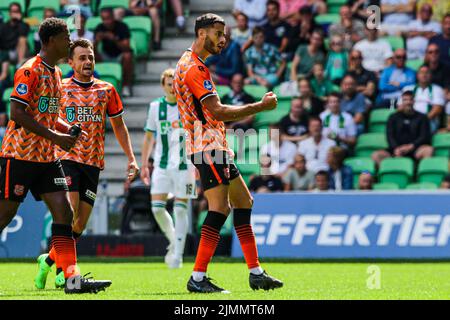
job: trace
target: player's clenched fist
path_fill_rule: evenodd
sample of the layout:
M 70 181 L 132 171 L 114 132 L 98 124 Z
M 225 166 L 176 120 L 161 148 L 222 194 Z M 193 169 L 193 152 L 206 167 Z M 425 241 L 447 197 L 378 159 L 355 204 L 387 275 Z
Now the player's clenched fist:
M 57 132 L 54 132 L 52 138 L 53 143 L 60 146 L 63 150 L 68 151 L 74 146 L 77 140 L 77 137 Z
M 269 92 L 265 94 L 261 101 L 262 107 L 263 105 L 263 110 L 271 110 L 276 108 L 277 104 L 277 98 L 276 94 L 272 92 Z

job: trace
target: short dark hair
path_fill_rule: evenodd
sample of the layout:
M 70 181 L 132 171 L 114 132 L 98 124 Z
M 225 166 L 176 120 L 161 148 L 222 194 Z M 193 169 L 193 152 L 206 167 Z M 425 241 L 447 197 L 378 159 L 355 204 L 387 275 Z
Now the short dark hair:
M 80 38 L 71 43 L 69 51 L 69 58 L 72 59 L 74 54 L 74 50 L 78 47 L 87 48 L 94 50 L 93 44 L 88 39 Z
M 112 14 L 110 15 L 114 15 L 114 12 L 112 7 L 102 7 L 104 8 L 100 9 L 100 15 L 102 12 L 106 12 Z
M 338 92 L 334 91 L 332 92 L 327 96 L 330 97 L 335 97 L 340 100 L 342 97 L 342 95 Z
M 22 7 L 20 3 L 18 2 L 11 2 L 8 7 L 9 11 L 10 11 L 13 6 L 15 6 L 19 7 L 19 9 L 21 12 L 22 14 Z
M 322 121 L 320 117 L 316 116 L 310 116 L 308 120 L 308 124 L 309 124 L 313 121 L 317 121 L 320 122 L 321 126 L 322 125 Z
M 313 14 L 313 10 L 311 6 L 305 5 L 306 6 L 302 6 L 299 10 L 299 13 L 302 14 L 307 14 L 311 15 Z
M 323 176 L 327 177 L 328 180 L 328 173 L 328 172 L 324 170 L 319 170 L 315 175 L 315 177 L 322 176 Z
M 270 6 L 268 5 L 273 5 L 277 7 L 278 11 L 280 10 L 280 5 L 278 1 L 273 0 L 269 0 L 268 2 L 267 0 L 266 7 Z
M 225 22 L 223 18 L 218 15 L 211 13 L 207 13 L 197 17 L 197 18 L 195 22 L 195 34 L 197 38 L 198 36 L 198 31 L 203 28 L 208 28 L 212 26 L 216 23 L 219 23 L 225 25 Z
M 66 24 L 65 20 L 59 18 L 51 17 L 53 18 L 48 18 L 46 19 L 40 24 L 38 33 L 41 41 L 43 44 L 47 44 L 52 36 L 55 36 L 68 30 L 67 24 Z
M 408 91 L 404 91 L 401 95 L 401 97 L 408 96 L 412 98 L 413 100 L 414 98 L 414 92 L 411 90 L 406 90 Z
M 264 34 L 264 30 L 263 28 L 259 26 L 255 26 L 252 31 L 252 36 L 254 36 L 260 33 Z

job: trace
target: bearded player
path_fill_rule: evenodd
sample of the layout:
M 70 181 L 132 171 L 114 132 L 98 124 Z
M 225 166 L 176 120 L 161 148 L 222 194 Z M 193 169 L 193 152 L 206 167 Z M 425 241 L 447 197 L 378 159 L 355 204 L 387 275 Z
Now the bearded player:
M 11 95 L 11 117 L 3 141 L 0 162 L 1 167 L 0 180 L 0 232 L 6 227 L 15 215 L 30 189 L 36 200 L 44 200 L 53 217 L 52 232 L 52 243 L 55 253 L 55 260 L 62 270 L 64 276 L 66 293 L 95 293 L 111 285 L 111 281 L 95 281 L 80 276 L 76 263 L 76 250 L 75 241 L 72 235 L 72 226 L 73 212 L 67 196 L 67 184 L 61 164 L 56 154 L 56 146 L 69 151 L 77 141 L 76 137 L 60 132 L 65 126 L 58 118 L 62 88 L 61 71 L 56 65 L 58 60 L 67 57 L 70 41 L 68 28 L 64 20 L 55 18 L 45 19 L 38 30 L 42 45 L 40 53 L 26 62 L 17 71 L 14 78 L 14 89 Z
M 235 106 L 223 105 L 219 98 L 208 69 L 204 63 L 205 59 L 211 55 L 220 54 L 225 45 L 225 23 L 222 17 L 209 13 L 196 18 L 195 31 L 196 38 L 191 48 L 184 53 L 177 65 L 174 85 L 179 109 L 184 128 L 187 132 L 187 153 L 199 171 L 205 196 L 208 202 L 208 212 L 202 227 L 201 236 L 193 272 L 187 284 L 188 291 L 201 293 L 228 292 L 213 284 L 206 275 L 208 265 L 213 256 L 220 238 L 219 232 L 231 210 L 230 203 L 233 210 L 233 221 L 250 274 L 249 283 L 251 288 L 267 290 L 282 287 L 283 283 L 267 274 L 260 266 L 258 256 L 255 238 L 250 222 L 253 200 L 249 191 L 232 159 L 232 152 L 227 148 L 224 121 L 235 121 L 262 111 L 274 109 L 277 105 L 277 96 L 271 92 L 266 93 L 261 101 L 243 106 Z
M 70 200 L 75 213 L 72 226 L 75 240 L 80 237 L 86 226 L 95 202 L 100 171 L 104 168 L 104 141 L 107 115 L 108 116 L 117 139 L 128 159 L 128 179 L 133 179 L 139 170 L 132 148 L 128 131 L 122 117 L 123 107 L 119 96 L 112 84 L 100 80 L 93 77 L 95 62 L 93 47 L 92 43 L 86 39 L 78 39 L 70 45 L 68 62 L 74 71 L 73 77 L 62 80 L 62 92 L 60 116 L 66 123 L 66 132 L 75 124 L 79 124 L 86 135 L 85 139 L 79 139 L 69 153 L 60 148 L 57 154 L 61 161 L 68 185 Z M 38 289 L 44 289 L 49 270 L 55 262 L 55 247 L 51 247 L 50 253 L 39 256 L 38 260 L 39 270 L 34 283 Z M 56 288 L 65 286 L 60 267 L 56 261 L 57 273 L 55 284 Z
M 188 229 L 188 216 L 187 203 L 189 198 L 196 198 L 196 189 L 195 168 L 186 157 L 184 132 L 182 128 L 173 85 L 174 69 L 166 69 L 161 76 L 161 85 L 166 95 L 150 103 L 145 129 L 145 135 L 142 147 L 142 162 L 141 179 L 146 185 L 150 184 L 148 164 L 148 160 L 156 140 L 154 159 L 154 168 L 151 183 L 152 211 L 156 221 L 169 242 L 168 251 L 165 258 L 165 262 L 169 268 L 181 268 L 186 236 Z M 174 210 L 175 222 L 165 209 L 168 193 L 175 194 Z

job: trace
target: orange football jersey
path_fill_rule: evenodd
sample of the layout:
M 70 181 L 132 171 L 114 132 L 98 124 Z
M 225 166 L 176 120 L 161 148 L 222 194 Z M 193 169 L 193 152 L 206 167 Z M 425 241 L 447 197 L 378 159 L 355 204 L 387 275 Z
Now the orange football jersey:
M 203 107 L 202 102 L 206 97 L 217 94 L 215 86 L 212 80 L 208 69 L 202 60 L 191 50 L 187 50 L 178 62 L 175 73 L 175 78 L 173 84 L 176 94 L 178 107 L 183 126 L 187 133 L 186 140 L 187 154 L 189 155 L 194 153 L 216 149 L 219 150 L 227 150 L 227 143 L 225 137 L 225 126 L 223 122 L 215 119 L 206 107 Z
M 9 100 L 19 102 L 24 107 L 26 112 L 40 124 L 50 129 L 55 130 L 59 112 L 61 92 L 61 71 L 57 66 L 52 67 L 45 63 L 39 55 L 30 59 L 16 71 L 14 78 L 14 88 Z M 56 160 L 56 152 L 55 145 L 50 141 L 25 129 L 10 119 L 8 123 L 5 135 L 3 139 L 2 148 L 0 156 L 20 160 L 48 163 Z
M 72 77 L 63 80 L 61 102 L 60 117 L 71 125 L 80 124 L 82 129 L 88 134 L 87 140 L 80 138 L 69 152 L 67 152 L 58 147 L 57 154 L 62 160 L 69 160 L 97 167 L 103 170 L 104 166 L 104 146 L 106 123 L 106 115 L 111 118 L 119 116 L 123 114 L 123 106 L 120 97 L 112 84 L 95 78 L 90 82 L 81 82 Z

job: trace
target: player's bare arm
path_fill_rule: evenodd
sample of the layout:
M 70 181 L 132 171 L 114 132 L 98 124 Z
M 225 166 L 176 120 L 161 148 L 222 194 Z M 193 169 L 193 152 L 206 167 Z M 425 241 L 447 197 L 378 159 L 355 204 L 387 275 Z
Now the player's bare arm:
M 204 99 L 202 103 L 211 113 L 214 117 L 216 119 L 220 121 L 234 121 L 239 120 L 262 111 L 273 110 L 277 105 L 277 96 L 273 92 L 269 92 L 264 95 L 261 101 L 254 103 L 241 106 L 235 106 L 225 105 L 221 103 L 217 95 L 212 95 Z
M 149 185 L 150 185 L 150 177 L 148 164 L 148 160 L 150 156 L 152 153 L 155 143 L 154 134 L 150 131 L 146 131 L 145 135 L 143 139 L 142 147 L 141 152 L 141 166 L 140 177 L 144 184 Z
M 40 124 L 28 114 L 25 110 L 25 106 L 17 101 L 11 100 L 11 120 L 15 122 L 19 125 L 23 127 L 27 130 L 32 132 L 49 140 L 58 145 L 62 148 L 67 151 L 71 149 L 74 145 L 77 139 L 76 137 L 73 137 L 67 134 L 57 132 L 50 129 Z
M 127 179 L 132 180 L 138 173 L 139 167 L 136 160 L 134 155 L 130 138 L 128 130 L 123 120 L 123 116 L 118 116 L 110 119 L 113 130 L 116 137 L 119 143 L 122 148 L 128 159 L 128 164 L 127 169 L 128 175 Z

